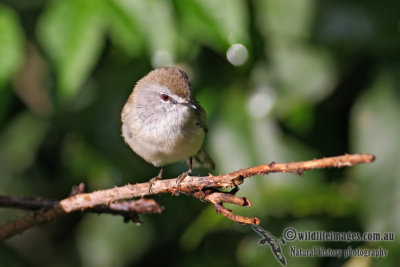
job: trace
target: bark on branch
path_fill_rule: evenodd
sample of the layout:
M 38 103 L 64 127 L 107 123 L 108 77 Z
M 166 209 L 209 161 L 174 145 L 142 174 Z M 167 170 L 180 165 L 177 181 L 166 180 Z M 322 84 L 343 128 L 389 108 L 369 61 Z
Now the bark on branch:
M 160 212 L 161 210 L 156 203 L 150 204 L 150 208 L 146 211 L 143 207 L 146 206 L 143 201 L 153 201 L 151 200 L 138 200 L 136 202 L 119 202 L 123 200 L 152 195 L 170 193 L 175 194 L 184 193 L 209 202 L 213 204 L 217 212 L 234 221 L 246 224 L 259 224 L 259 218 L 249 218 L 234 214 L 228 209 L 223 206 L 223 203 L 230 203 L 247 207 L 251 206 L 251 202 L 247 198 L 235 196 L 238 186 L 243 183 L 245 178 L 257 175 L 264 175 L 270 173 L 280 172 L 284 173 L 289 172 L 296 173 L 300 175 L 306 170 L 327 168 L 332 167 L 339 168 L 347 166 L 351 166 L 361 163 L 369 163 L 374 161 L 375 157 L 369 154 L 346 154 L 342 156 L 330 157 L 319 159 L 314 159 L 309 161 L 285 163 L 272 163 L 244 169 L 223 175 L 193 176 L 187 176 L 178 186 L 177 178 L 171 179 L 159 180 L 154 183 L 150 192 L 148 183 L 130 184 L 105 190 L 101 190 L 88 193 L 76 192 L 71 196 L 51 205 L 43 205 L 43 209 L 16 220 L 8 223 L 0 227 L 0 240 L 10 237 L 34 226 L 75 211 L 85 211 L 113 213 L 114 208 L 123 205 L 121 207 L 136 206 L 140 208 L 135 213 L 146 212 Z M 217 188 L 226 188 L 233 187 L 232 191 L 227 193 L 219 192 Z

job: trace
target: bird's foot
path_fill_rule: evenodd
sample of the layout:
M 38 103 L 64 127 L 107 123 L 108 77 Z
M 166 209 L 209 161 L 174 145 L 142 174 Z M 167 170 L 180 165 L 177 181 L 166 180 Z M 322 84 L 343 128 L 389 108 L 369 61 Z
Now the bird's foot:
M 164 169 L 162 166 L 157 176 L 152 178 L 153 179 L 150 179 L 148 183 L 149 185 L 148 189 L 149 193 L 149 194 L 153 194 L 152 190 L 151 189 L 155 182 L 161 179 L 162 177 L 162 176 Z
M 179 189 L 180 185 L 186 177 L 192 175 L 192 170 L 189 170 L 181 174 L 177 177 L 176 183 Z
M 149 184 L 148 188 L 149 194 L 153 194 L 152 187 L 156 181 L 160 180 L 162 178 L 158 176 L 155 177 L 151 178 L 148 183 Z

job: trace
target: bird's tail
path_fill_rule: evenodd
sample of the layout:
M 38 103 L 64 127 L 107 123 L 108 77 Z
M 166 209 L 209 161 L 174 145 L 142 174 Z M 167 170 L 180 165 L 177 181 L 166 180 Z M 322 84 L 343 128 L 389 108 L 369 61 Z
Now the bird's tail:
M 194 156 L 193 157 L 193 168 L 197 168 L 195 169 L 202 167 L 213 170 L 215 169 L 215 163 L 203 148 L 201 148 L 198 153 Z

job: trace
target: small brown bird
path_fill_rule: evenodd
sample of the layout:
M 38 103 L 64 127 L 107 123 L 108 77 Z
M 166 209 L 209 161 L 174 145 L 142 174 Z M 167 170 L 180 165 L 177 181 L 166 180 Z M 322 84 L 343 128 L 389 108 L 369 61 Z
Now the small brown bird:
M 214 164 L 210 157 L 201 149 L 207 127 L 206 112 L 193 97 L 191 91 L 191 83 L 186 73 L 175 67 L 167 67 L 154 70 L 138 81 L 127 101 L 121 113 L 122 129 L 122 135 L 126 143 L 142 158 L 156 167 L 161 167 L 159 174 L 149 181 L 149 191 L 155 181 L 162 178 L 163 168 L 167 164 L 188 160 L 189 170 L 178 177 L 178 184 L 188 175 L 192 175 L 193 159 L 198 163 L 214 169 Z

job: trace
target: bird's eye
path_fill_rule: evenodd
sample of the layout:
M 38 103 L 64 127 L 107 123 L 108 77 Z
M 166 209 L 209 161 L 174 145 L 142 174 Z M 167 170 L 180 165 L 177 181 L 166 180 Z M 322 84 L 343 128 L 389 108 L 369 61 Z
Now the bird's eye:
M 170 96 L 166 94 L 162 94 L 161 96 L 162 100 L 167 101 L 170 99 Z

